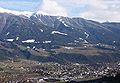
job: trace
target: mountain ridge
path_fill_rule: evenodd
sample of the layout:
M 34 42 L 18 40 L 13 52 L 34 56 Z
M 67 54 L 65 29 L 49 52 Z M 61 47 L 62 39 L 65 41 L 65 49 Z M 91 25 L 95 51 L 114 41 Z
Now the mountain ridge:
M 34 13 L 29 18 L 23 15 L 17 15 L 6 13 L 0 13 L 0 40 L 5 43 L 10 43 L 16 46 L 13 49 L 19 48 L 16 54 L 16 50 L 15 53 L 10 51 L 14 56 L 15 58 L 17 54 L 22 56 L 27 58 L 28 59 L 32 59 L 40 61 L 43 59 L 43 61 L 56 61 L 60 62 L 63 61 L 78 62 L 80 63 L 85 62 L 94 62 L 93 60 L 96 59 L 95 62 L 115 61 L 116 61 L 120 60 L 119 54 L 120 52 L 119 50 L 120 46 L 120 38 L 118 34 L 119 32 L 120 34 L 120 23 L 115 23 L 111 22 L 103 23 L 98 22 L 81 18 L 72 18 L 60 16 L 54 16 L 38 14 Z M 104 57 L 104 60 L 100 59 Z M 3 49 L 1 51 L 3 54 Z

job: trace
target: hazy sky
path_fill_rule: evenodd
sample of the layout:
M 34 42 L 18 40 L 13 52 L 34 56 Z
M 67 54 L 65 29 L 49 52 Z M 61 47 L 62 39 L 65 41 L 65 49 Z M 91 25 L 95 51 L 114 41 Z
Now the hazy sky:
M 0 0 L 0 7 L 8 9 L 16 10 L 21 11 L 35 11 L 39 10 L 53 15 L 58 15 L 74 17 L 81 17 L 89 19 L 91 19 L 99 21 L 119 21 L 120 23 L 120 0 Z

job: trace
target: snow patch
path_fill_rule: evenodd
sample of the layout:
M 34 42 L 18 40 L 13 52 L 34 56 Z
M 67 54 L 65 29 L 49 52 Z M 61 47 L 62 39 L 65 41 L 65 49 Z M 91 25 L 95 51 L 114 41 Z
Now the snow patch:
M 31 47 L 27 46 L 28 49 Z
M 43 41 L 43 43 L 51 43 L 51 41 Z
M 23 43 L 34 43 L 36 41 L 34 39 L 31 39 L 27 40 L 21 42 Z
M 60 17 L 57 18 L 58 20 L 62 18 Z
M 88 43 L 87 40 L 84 40 L 84 43 Z
M 88 46 L 83 46 L 86 48 Z
M 117 64 L 120 66 L 120 63 Z
M 16 37 L 16 40 L 19 40 L 19 37 Z
M 52 31 L 51 35 L 52 34 L 57 34 L 64 35 L 68 35 L 68 34 L 57 31 Z
M 83 38 L 79 38 L 81 40 L 85 40 Z
M 83 33 L 86 35 L 86 40 L 89 36 L 90 35 L 86 32 Z
M 62 22 L 62 19 L 59 19 L 60 22 Z
M 38 41 L 34 42 L 37 43 L 41 43 Z
M 80 41 L 74 40 L 74 42 L 78 43 Z
M 70 27 L 63 21 L 62 22 L 66 27 Z
M 6 39 L 6 41 L 13 42 L 15 40 L 13 39 Z
M 113 41 L 113 43 L 116 43 L 116 41 Z
M 61 22 L 62 22 L 62 21 L 61 17 L 56 18 Z
M 45 82 L 44 79 L 39 79 L 39 82 Z
M 36 47 L 34 45 L 32 49 L 35 49 Z
M 8 31 L 6 35 L 9 35 L 11 33 L 9 32 Z
M 44 30 L 40 29 L 41 32 L 44 32 L 42 31 Z
M 69 27 L 61 18 L 61 17 L 56 18 L 61 22 L 67 27 Z
M 117 47 L 112 47 L 115 49 Z
M 63 47 L 66 49 L 75 49 L 72 47 Z

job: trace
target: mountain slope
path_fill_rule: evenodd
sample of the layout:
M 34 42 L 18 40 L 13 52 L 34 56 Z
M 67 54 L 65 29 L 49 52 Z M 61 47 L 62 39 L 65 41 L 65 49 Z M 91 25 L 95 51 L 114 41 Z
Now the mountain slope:
M 120 59 L 120 49 L 119 51 L 120 45 L 120 37 L 118 34 L 120 31 L 120 24 L 118 23 L 101 23 L 81 18 L 71 18 L 67 17 L 53 16 L 38 14 L 35 13 L 28 17 L 24 15 L 16 15 L 9 13 L 0 13 L 0 40 L 5 43 L 10 43 L 16 46 L 17 47 L 13 47 L 14 49 L 19 48 L 19 50 L 18 55 L 20 52 L 21 56 L 22 56 L 28 59 L 32 59 L 40 61 L 45 61 L 70 62 L 77 62 L 81 63 L 92 62 L 102 62 L 119 61 Z M 25 48 L 23 51 L 23 47 Z M 14 56 L 9 55 L 12 57 Z M 21 48 L 22 45 L 22 50 Z M 27 55 L 25 54 L 28 53 Z M 5 54 L 8 55 L 10 54 Z M 11 54 L 14 55 L 16 54 Z

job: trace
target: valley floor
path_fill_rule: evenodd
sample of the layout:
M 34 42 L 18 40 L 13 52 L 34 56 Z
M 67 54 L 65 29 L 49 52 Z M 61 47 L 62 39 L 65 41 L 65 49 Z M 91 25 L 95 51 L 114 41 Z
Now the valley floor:
M 109 63 L 99 64 L 101 63 L 93 64 L 86 64 L 72 63 L 68 63 L 62 64 L 50 62 L 44 63 L 39 62 L 35 61 L 28 60 L 22 59 L 11 59 L 13 60 L 1 61 L 0 64 L 0 83 L 66 83 L 64 82 L 71 83 L 76 83 L 80 81 L 84 83 L 84 82 L 88 80 L 92 80 L 101 78 L 106 77 L 116 77 L 116 75 L 120 74 L 120 63 L 118 62 L 113 63 Z

